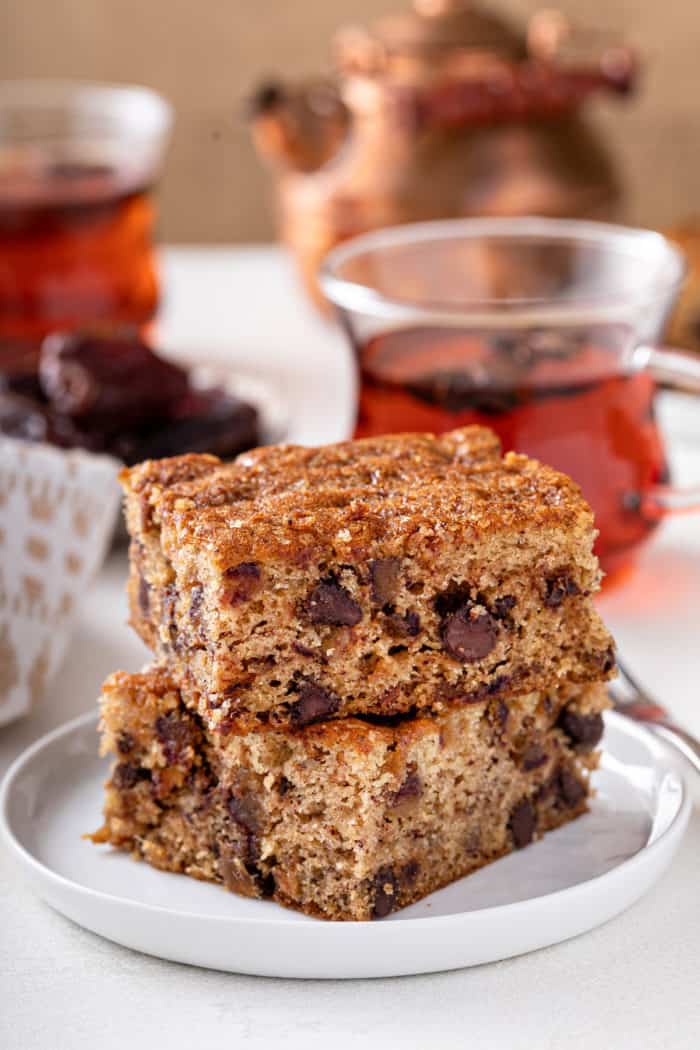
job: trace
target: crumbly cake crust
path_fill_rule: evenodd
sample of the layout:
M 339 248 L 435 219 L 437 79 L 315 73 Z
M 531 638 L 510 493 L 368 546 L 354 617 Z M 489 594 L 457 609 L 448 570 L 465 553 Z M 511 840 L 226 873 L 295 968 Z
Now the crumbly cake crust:
M 199 697 L 201 711 L 225 724 L 250 710 L 280 724 L 304 725 L 314 721 L 357 714 L 393 715 L 417 710 L 441 711 L 452 701 L 473 702 L 484 696 L 514 696 L 558 683 L 592 681 L 612 673 L 613 645 L 590 600 L 599 583 L 592 515 L 574 482 L 549 468 L 512 452 L 501 458 L 497 438 L 484 428 L 470 427 L 441 436 L 405 435 L 369 439 L 316 449 L 285 446 L 256 450 L 225 466 L 209 455 L 148 462 L 123 473 L 131 547 L 130 603 L 132 624 L 150 647 L 168 664 L 185 691 Z
M 378 918 L 501 856 L 582 813 L 587 807 L 589 770 L 595 766 L 606 698 L 602 685 L 572 687 L 553 693 L 523 695 L 508 702 L 485 698 L 477 705 L 452 705 L 443 714 L 378 724 L 353 718 L 293 729 L 242 719 L 223 733 L 212 728 L 188 708 L 167 669 L 157 666 L 139 675 L 115 674 L 105 684 L 102 697 L 102 753 L 116 756 L 106 791 L 105 824 L 92 838 L 125 850 L 159 868 L 217 882 L 246 896 L 269 897 L 318 917 L 347 920 Z

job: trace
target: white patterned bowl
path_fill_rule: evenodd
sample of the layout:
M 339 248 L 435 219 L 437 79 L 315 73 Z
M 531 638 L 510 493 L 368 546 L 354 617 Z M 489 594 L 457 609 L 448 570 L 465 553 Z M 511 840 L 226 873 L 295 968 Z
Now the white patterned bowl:
M 43 694 L 62 657 L 71 632 L 77 603 L 102 563 L 113 532 L 120 498 L 116 477 L 120 464 L 111 457 L 0 438 L 0 726 L 28 712 Z

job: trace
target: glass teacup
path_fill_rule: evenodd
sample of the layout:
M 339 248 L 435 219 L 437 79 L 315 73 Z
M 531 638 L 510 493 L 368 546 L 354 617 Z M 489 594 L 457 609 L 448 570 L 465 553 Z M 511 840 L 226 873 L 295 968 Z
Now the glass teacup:
M 160 96 L 146 88 L 83 81 L 0 81 L 0 362 L 27 350 L 30 356 L 47 332 L 89 324 L 127 324 L 141 327 L 153 317 L 158 303 L 158 283 L 153 243 L 154 205 L 151 191 L 159 172 L 172 121 L 171 106 Z
M 403 431 L 439 432 L 476 422 L 496 430 L 505 449 L 516 449 L 559 468 L 578 481 L 596 513 L 600 562 L 609 574 L 625 566 L 668 510 L 700 505 L 700 492 L 683 492 L 670 486 L 663 440 L 655 419 L 654 401 L 658 380 L 700 391 L 700 361 L 685 353 L 656 349 L 685 272 L 681 254 L 658 233 L 595 223 L 537 218 L 452 220 L 395 227 L 361 236 L 332 250 L 319 275 L 324 293 L 336 307 L 356 353 L 360 379 L 356 437 Z

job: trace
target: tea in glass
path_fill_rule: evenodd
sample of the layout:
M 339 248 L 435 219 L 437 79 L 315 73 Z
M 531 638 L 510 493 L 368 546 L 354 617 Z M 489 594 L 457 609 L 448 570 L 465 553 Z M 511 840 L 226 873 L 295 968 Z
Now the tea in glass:
M 700 493 L 686 494 L 670 487 L 663 440 L 654 417 L 656 375 L 700 389 L 700 362 L 656 348 L 683 276 L 683 258 L 663 237 L 652 232 L 585 222 L 526 218 L 454 220 L 397 227 L 363 235 L 331 251 L 321 272 L 322 288 L 337 310 L 355 352 L 360 382 L 355 437 L 405 431 L 441 432 L 471 424 L 487 425 L 497 433 L 505 450 L 514 449 L 556 467 L 577 480 L 594 510 L 599 534 L 597 552 L 607 573 L 625 567 L 668 510 L 700 503 Z
M 158 282 L 153 237 L 155 211 L 152 194 L 170 124 L 169 106 L 147 89 L 61 82 L 18 81 L 0 83 L 0 360 L 20 345 L 37 348 L 46 333 L 96 323 L 146 325 L 153 317 L 158 303 Z

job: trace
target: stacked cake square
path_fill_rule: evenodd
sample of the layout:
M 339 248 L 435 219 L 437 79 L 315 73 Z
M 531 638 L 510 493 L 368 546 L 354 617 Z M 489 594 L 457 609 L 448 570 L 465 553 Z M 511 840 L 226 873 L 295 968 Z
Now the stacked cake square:
M 102 751 L 114 755 L 102 829 L 94 836 L 162 868 L 217 882 L 247 896 L 268 897 L 317 917 L 346 920 L 380 918 L 585 812 L 607 703 L 604 683 L 614 670 L 614 646 L 591 601 L 599 583 L 592 515 L 574 482 L 525 456 L 502 453 L 492 432 L 471 426 L 442 436 L 398 435 L 312 449 L 284 446 L 255 450 L 228 464 L 201 454 L 147 462 L 123 473 L 131 547 L 130 600 L 132 624 L 154 653 L 154 665 L 139 674 L 116 673 L 103 686 Z

